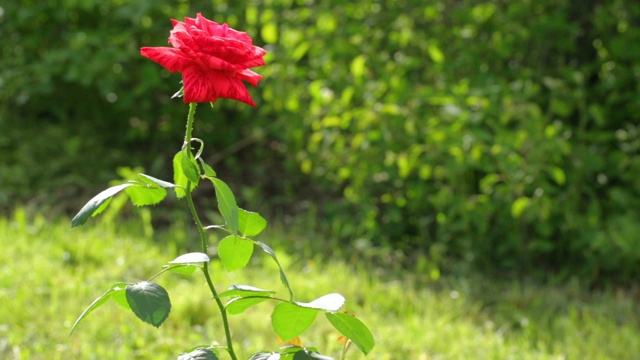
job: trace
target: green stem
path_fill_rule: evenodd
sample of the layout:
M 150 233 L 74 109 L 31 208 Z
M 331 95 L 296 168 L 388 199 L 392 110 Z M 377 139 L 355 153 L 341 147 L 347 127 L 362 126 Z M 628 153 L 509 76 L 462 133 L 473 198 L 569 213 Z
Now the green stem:
M 227 349 L 229 354 L 233 360 L 237 360 L 237 357 L 234 351 L 231 336 L 230 328 L 227 315 L 226 310 L 216 291 L 209 274 L 208 267 L 208 263 L 205 263 L 203 269 L 204 274 L 208 285 L 210 289 L 214 299 L 220 311 L 224 327 L 226 339 L 227 339 Z
M 195 113 L 196 111 L 197 103 L 190 103 L 189 105 L 189 109 L 187 121 L 185 137 L 184 142 L 184 147 L 190 146 L 189 145 L 191 141 Z
M 219 297 L 209 274 L 209 263 L 204 263 L 203 271 L 208 286 L 221 314 L 227 342 L 227 349 L 229 354 L 233 360 L 237 360 L 237 357 L 233 349 L 229 324 L 225 307 Z M 208 248 L 206 230 L 202 224 L 195 207 L 191 193 L 192 191 L 192 185 L 189 181 L 186 191 L 186 196 L 189 209 L 195 222 L 200 235 L 202 252 L 207 254 Z M 197 103 L 190 103 L 185 138 L 185 147 L 189 147 L 193 127 L 195 111 L 196 109 Z M 188 153 L 192 156 L 190 149 L 188 149 Z
M 191 184 L 189 181 L 186 191 L 186 197 L 189 209 L 195 222 L 199 232 L 200 236 L 202 253 L 207 254 L 208 250 L 206 231 L 197 213 L 193 199 L 191 195 L 192 190 L 191 188 Z

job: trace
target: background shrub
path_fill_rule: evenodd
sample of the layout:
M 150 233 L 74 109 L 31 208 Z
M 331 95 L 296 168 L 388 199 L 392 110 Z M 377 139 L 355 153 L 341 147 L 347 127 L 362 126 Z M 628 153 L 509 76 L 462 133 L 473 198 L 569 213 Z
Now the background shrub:
M 331 244 L 392 247 L 414 261 L 425 254 L 431 265 L 450 269 L 449 260 L 471 264 L 478 270 L 540 274 L 578 275 L 590 281 L 631 282 L 640 262 L 637 209 L 640 202 L 638 116 L 640 112 L 640 5 L 623 1 L 550 1 L 491 2 L 466 0 L 414 1 L 410 0 L 378 1 L 197 1 L 158 5 L 151 1 L 63 1 L 61 5 L 22 0 L 3 7 L 0 70 L 0 162 L 0 204 L 58 199 L 75 210 L 78 193 L 103 187 L 119 165 L 144 166 L 148 172 L 161 177 L 159 165 L 170 161 L 167 142 L 179 142 L 185 107 L 169 97 L 179 88 L 179 78 L 138 55 L 139 47 L 165 45 L 171 17 L 193 16 L 198 11 L 255 35 L 255 42 L 269 50 L 268 65 L 259 71 L 266 77 L 253 92 L 257 110 L 220 100 L 214 112 L 201 105 L 196 125 L 199 135 L 217 146 L 210 158 L 224 176 L 246 186 L 243 199 L 283 214 L 307 211 L 331 237 Z M 233 162 L 219 164 L 215 151 L 235 154 Z

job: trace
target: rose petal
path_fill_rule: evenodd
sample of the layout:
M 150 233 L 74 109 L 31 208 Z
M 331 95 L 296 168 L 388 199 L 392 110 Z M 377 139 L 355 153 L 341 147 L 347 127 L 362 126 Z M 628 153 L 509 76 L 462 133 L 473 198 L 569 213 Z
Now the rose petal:
M 252 44 L 252 39 L 247 33 L 235 30 L 231 28 L 226 24 L 219 24 L 216 22 L 206 19 L 201 13 L 197 13 L 196 18 L 192 24 L 198 28 L 204 31 L 211 36 L 216 36 L 233 39 L 237 40 L 250 45 Z
M 243 102 L 252 106 L 256 106 L 247 90 L 241 80 L 230 77 L 226 72 L 214 70 L 207 71 L 195 66 L 192 66 L 182 71 L 184 88 L 184 95 L 183 99 L 185 103 L 196 102 L 214 102 L 219 98 L 228 98 Z
M 204 51 L 224 51 L 230 54 L 255 57 L 262 56 L 267 52 L 265 50 L 260 48 L 235 39 L 218 36 L 212 36 L 202 33 L 196 33 L 192 32 L 191 35 L 195 44 Z
M 252 85 L 257 87 L 258 83 L 263 77 L 262 75 L 256 73 L 249 69 L 245 69 L 235 75 L 237 76 L 236 77 L 246 81 L 250 83 Z
M 236 65 L 240 66 L 238 67 L 246 68 L 257 67 L 262 66 L 266 64 L 263 58 L 261 56 L 260 58 L 250 59 L 242 63 Z
M 190 58 L 185 56 L 183 52 L 178 49 L 163 47 L 143 47 L 140 51 L 141 55 L 146 57 L 156 62 L 164 67 L 171 72 L 182 71 L 192 64 L 193 60 Z
M 232 73 L 238 71 L 242 71 L 243 68 L 230 63 L 215 56 L 210 55 L 202 53 L 198 53 L 197 57 L 201 65 L 203 65 L 203 68 L 211 70 L 218 70 L 227 71 Z

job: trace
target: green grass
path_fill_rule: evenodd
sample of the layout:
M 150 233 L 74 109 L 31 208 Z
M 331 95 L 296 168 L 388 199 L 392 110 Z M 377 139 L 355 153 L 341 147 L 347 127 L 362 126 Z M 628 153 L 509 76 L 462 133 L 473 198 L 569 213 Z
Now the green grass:
M 279 240 L 271 243 L 281 259 L 292 284 L 296 300 L 307 301 L 331 292 L 339 292 L 347 298 L 346 309 L 356 313 L 372 330 L 378 343 L 367 359 L 632 359 L 640 352 L 640 320 L 633 289 L 587 292 L 577 283 L 550 286 L 500 282 L 474 276 L 464 279 L 444 279 L 434 283 L 425 275 L 362 264 L 348 265 L 338 260 L 324 262 L 285 253 L 286 244 L 295 238 L 279 232 L 270 236 L 267 228 L 267 236 Z M 162 264 L 185 252 L 197 250 L 187 244 L 188 236 L 181 230 L 168 231 L 149 237 L 135 224 L 119 227 L 101 225 L 94 220 L 79 229 L 71 230 L 68 224 L 38 216 L 31 218 L 18 210 L 14 216 L 0 221 L 0 359 L 172 359 L 193 346 L 225 341 L 223 332 L 201 276 L 163 275 L 156 280 L 169 291 L 173 306 L 171 316 L 158 330 L 149 326 L 115 304 L 109 303 L 93 312 L 69 338 L 70 328 L 83 309 L 115 282 L 145 280 L 159 270 Z M 254 351 L 275 349 L 280 346 L 270 328 L 270 304 L 261 304 L 243 314 L 230 317 L 237 349 L 245 360 Z M 278 291 L 282 298 L 286 296 L 274 266 L 266 254 L 256 252 L 249 268 L 232 273 L 224 272 L 216 261 L 213 265 L 213 276 L 220 291 L 231 284 L 248 284 Z M 305 345 L 318 347 L 323 353 L 338 358 L 340 349 L 336 333 L 320 315 L 302 338 Z M 348 358 L 353 360 L 366 358 L 353 348 Z

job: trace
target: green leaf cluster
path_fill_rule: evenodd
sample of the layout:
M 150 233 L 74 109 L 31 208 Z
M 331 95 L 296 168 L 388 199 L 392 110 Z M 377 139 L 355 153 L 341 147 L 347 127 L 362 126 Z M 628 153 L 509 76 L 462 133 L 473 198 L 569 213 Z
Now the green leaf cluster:
M 281 301 L 272 312 L 271 321 L 274 332 L 285 341 L 296 338 L 310 327 L 319 312 L 324 312 L 334 328 L 355 344 L 366 354 L 370 352 L 374 344 L 373 336 L 367 327 L 355 317 L 337 313 L 346 302 L 342 295 L 334 293 L 323 296 L 307 303 L 293 301 L 293 294 L 285 274 L 273 250 L 265 243 L 249 238 L 258 235 L 266 228 L 267 221 L 257 213 L 244 210 L 238 207 L 233 193 L 227 184 L 215 176 L 215 171 L 199 158 L 202 169 L 191 153 L 183 150 L 174 155 L 174 184 L 143 174 L 139 175 L 139 180 L 111 187 L 92 198 L 71 221 L 73 226 L 82 225 L 90 217 L 101 213 L 115 195 L 124 189 L 134 204 L 140 206 L 157 204 L 167 196 L 167 189 L 175 189 L 179 199 L 186 196 L 189 207 L 194 211 L 191 193 L 201 178 L 210 180 L 215 190 L 219 210 L 225 221 L 225 225 L 213 225 L 205 228 L 197 219 L 197 224 L 202 236 L 207 229 L 223 230 L 230 234 L 218 243 L 218 254 L 225 268 L 230 272 L 245 267 L 250 261 L 255 245 L 260 246 L 263 251 L 269 254 L 278 266 L 281 280 L 288 290 L 289 301 L 274 298 L 275 292 L 245 285 L 235 285 L 217 296 L 209 278 L 207 265 L 211 260 L 205 252 L 194 252 L 181 255 L 166 264 L 163 270 L 151 279 L 166 271 L 189 275 L 200 267 L 203 271 L 225 320 L 227 314 L 239 314 L 251 307 L 267 300 Z M 118 283 L 97 299 L 79 316 L 71 331 L 90 313 L 111 298 L 124 307 L 130 309 L 139 319 L 156 327 L 160 326 L 168 316 L 171 308 L 168 293 L 159 285 L 149 280 L 133 284 Z M 268 358 L 299 359 L 326 359 L 312 348 L 290 347 L 277 353 L 270 353 Z M 179 359 L 217 359 L 216 354 L 209 349 L 199 348 L 191 352 L 180 355 Z M 228 297 L 232 298 L 223 306 L 220 300 Z M 258 358 L 266 353 L 257 353 Z M 207 251 L 205 242 L 202 250 Z
M 316 318 L 319 312 L 323 312 L 334 328 L 351 341 L 366 355 L 371 351 L 375 342 L 370 330 L 359 320 L 354 316 L 339 311 L 344 304 L 345 300 L 343 296 L 335 293 L 322 296 L 308 303 L 283 301 L 274 308 L 271 317 L 271 323 L 274 331 L 278 337 L 284 341 L 289 341 L 296 338 L 309 328 Z M 266 290 L 246 285 L 235 285 L 218 295 L 222 298 L 231 297 L 225 307 L 230 314 L 239 314 L 251 307 L 270 299 L 274 300 L 275 291 Z M 260 353 L 260 357 L 268 353 Z M 299 352 L 303 348 L 298 348 Z

